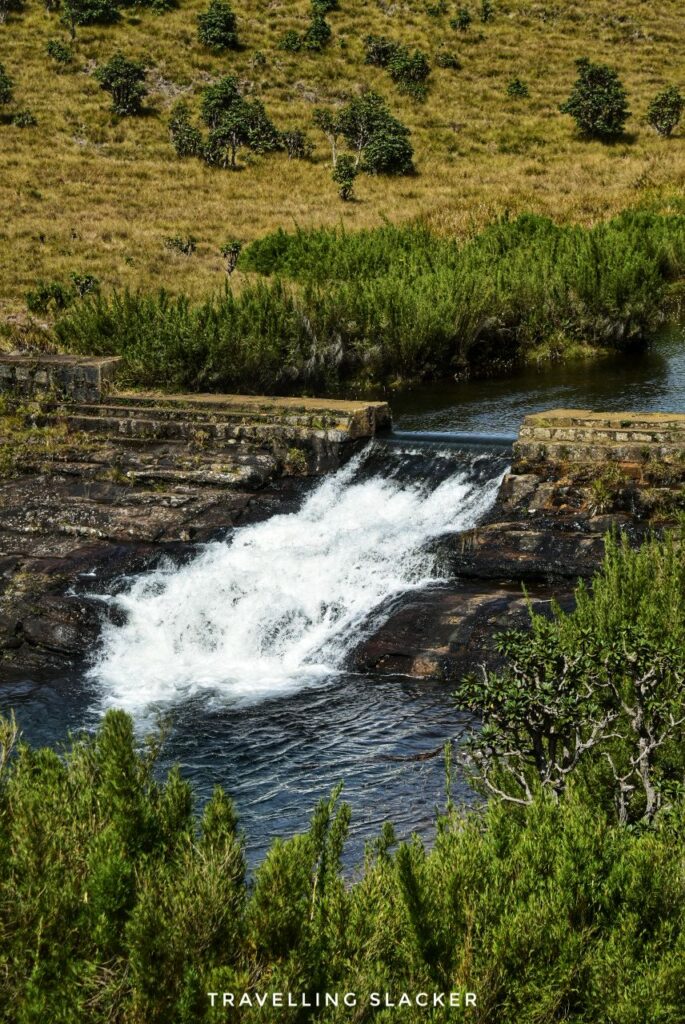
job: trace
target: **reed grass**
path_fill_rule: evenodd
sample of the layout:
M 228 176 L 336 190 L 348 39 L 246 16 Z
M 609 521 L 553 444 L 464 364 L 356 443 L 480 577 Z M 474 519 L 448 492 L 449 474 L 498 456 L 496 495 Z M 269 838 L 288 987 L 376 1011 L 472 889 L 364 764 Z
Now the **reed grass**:
M 556 226 L 550 219 L 529 215 L 495 223 L 461 245 L 421 228 L 388 226 L 359 233 L 330 229 L 272 234 L 248 248 L 242 258 L 247 269 L 269 275 L 233 291 L 228 287 L 201 302 L 162 293 L 129 292 L 90 296 L 72 306 L 56 323 L 57 343 L 74 351 L 122 355 L 128 384 L 186 390 L 232 390 L 269 393 L 350 390 L 503 369 L 518 361 L 596 350 L 626 350 L 644 343 L 664 317 L 668 282 L 683 275 L 685 264 L 685 217 L 633 212 L 592 228 Z

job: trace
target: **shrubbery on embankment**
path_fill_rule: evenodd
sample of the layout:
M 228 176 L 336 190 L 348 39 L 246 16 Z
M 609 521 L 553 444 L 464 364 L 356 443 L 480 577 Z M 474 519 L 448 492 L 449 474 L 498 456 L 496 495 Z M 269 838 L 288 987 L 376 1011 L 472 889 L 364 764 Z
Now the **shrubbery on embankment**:
M 644 343 L 663 318 L 668 284 L 685 271 L 685 216 L 631 212 L 595 227 L 561 226 L 533 214 L 499 222 L 462 244 L 431 234 L 419 227 L 387 227 L 355 233 L 325 229 L 272 234 L 250 245 L 241 257 L 242 269 L 270 276 L 197 302 L 163 293 L 88 294 L 65 312 L 56 324 L 59 344 L 74 351 L 123 355 L 130 384 L 176 389 L 292 393 L 432 379 L 463 372 L 500 370 L 518 361 L 573 354 L 594 349 L 625 350 Z
M 402 1020 L 485 1024 L 537 1024 L 561 1020 L 589 1024 L 680 1024 L 685 986 L 685 805 L 683 794 L 685 687 L 685 575 L 681 538 L 650 543 L 638 554 L 611 542 L 605 566 L 591 592 L 579 591 L 576 613 L 535 620 L 531 633 L 511 633 L 502 640 L 507 662 L 502 672 L 465 685 L 464 696 L 481 702 L 485 728 L 474 737 L 471 766 L 485 765 L 490 782 L 515 804 L 492 795 L 483 811 L 461 811 L 448 803 L 430 851 L 417 839 L 397 845 L 387 826 L 350 884 L 343 879 L 340 863 L 350 812 L 333 797 L 318 806 L 308 833 L 276 841 L 252 880 L 246 880 L 242 841 L 230 801 L 220 789 L 196 817 L 190 788 L 176 770 L 158 782 L 153 749 L 137 752 L 130 718 L 110 711 L 96 735 L 74 740 L 63 753 L 12 744 L 12 722 L 0 721 L 0 1021 L 17 1024 L 46 1020 L 60 1024 L 196 1024 L 213 1021 L 396 1021 L 398 1010 L 373 1010 L 369 993 L 474 991 L 476 1009 L 403 1009 Z M 357 1009 L 210 1009 L 207 992 L 239 993 L 357 993 Z

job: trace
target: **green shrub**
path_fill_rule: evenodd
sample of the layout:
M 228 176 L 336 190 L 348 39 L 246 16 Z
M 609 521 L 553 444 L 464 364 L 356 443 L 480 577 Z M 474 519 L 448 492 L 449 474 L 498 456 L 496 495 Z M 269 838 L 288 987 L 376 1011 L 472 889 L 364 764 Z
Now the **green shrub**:
M 142 100 L 148 94 L 144 82 L 146 73 L 145 64 L 126 59 L 121 53 L 117 53 L 106 63 L 95 70 L 94 74 L 102 89 L 110 93 L 112 98 L 112 111 L 119 116 L 136 116 L 142 112 Z
M 19 110 L 12 117 L 12 124 L 16 127 L 22 128 L 35 127 L 38 123 L 34 114 L 28 110 Z
M 308 160 L 312 155 L 313 151 L 313 147 L 311 142 L 304 131 L 300 129 L 290 129 L 282 132 L 280 136 L 283 147 L 287 154 L 289 159 L 293 159 Z
M 188 105 L 183 101 L 179 101 L 173 108 L 168 127 L 171 141 L 177 156 L 181 158 L 202 155 L 203 143 L 201 132 L 192 124 Z
M 455 29 L 464 32 L 468 30 L 472 23 L 472 17 L 468 8 L 462 7 L 457 12 L 456 16 L 450 20 L 450 26 Z
M 40 280 L 33 289 L 29 290 L 26 295 L 26 305 L 30 312 L 44 314 L 50 312 L 55 312 L 66 308 L 73 300 L 74 296 L 72 290 L 59 281 L 48 282 Z
M 440 51 L 436 57 L 436 65 L 441 68 L 456 70 L 459 70 L 463 67 L 457 55 L 450 51 Z
M 181 236 L 177 235 L 164 238 L 164 244 L 165 248 L 186 256 L 194 254 L 197 247 L 197 240 L 192 236 Z
M 362 162 L 363 169 L 371 173 L 394 174 L 405 174 L 413 172 L 413 150 L 409 140 L 410 131 L 389 112 L 386 102 L 380 95 L 370 90 L 349 102 L 339 113 L 337 121 L 341 133 L 349 146 L 356 154 L 358 162 Z
M 371 65 L 385 68 L 401 48 L 401 44 L 395 42 L 384 36 L 371 35 L 366 36 L 364 41 L 365 55 L 365 63 Z
M 243 247 L 241 242 L 235 239 L 225 243 L 220 248 L 220 253 L 224 259 L 226 274 L 230 277 L 235 269 Z
M 197 304 L 161 293 L 87 297 L 57 320 L 55 339 L 69 351 L 122 355 L 130 384 L 186 390 L 246 391 L 271 394 L 333 389 L 363 377 L 365 383 L 440 378 L 465 369 L 488 368 L 529 358 L 550 338 L 564 338 L 576 352 L 579 344 L 624 351 L 642 345 L 662 319 L 667 283 L 685 272 L 685 217 L 632 213 L 591 229 L 556 225 L 546 218 L 530 216 L 496 223 L 461 245 L 418 228 L 385 228 L 353 233 L 324 229 L 290 234 L 278 232 L 248 246 L 241 258 L 241 267 L 282 278 L 243 287 L 238 294 L 225 292 Z
M 354 184 L 359 171 L 358 167 L 355 163 L 354 159 L 348 154 L 342 154 L 338 158 L 332 172 L 333 182 L 339 186 L 339 196 L 344 201 L 351 201 L 354 197 Z
M 202 147 L 202 154 L 206 162 L 215 166 L 236 168 L 237 164 L 237 154 L 241 147 L 246 147 L 258 153 L 266 153 L 282 147 L 282 140 L 277 130 L 269 118 L 260 100 L 245 100 L 240 93 L 236 79 L 231 76 L 225 76 L 217 82 L 204 90 L 201 107 L 201 116 L 210 133 Z
M 0 929 L 3 934 L 0 1015 L 3 1024 L 37 1021 L 150 1024 L 210 1024 L 226 1014 L 207 993 L 238 992 L 356 993 L 359 1021 L 391 1020 L 398 1012 L 372 1009 L 371 993 L 473 991 L 477 1004 L 464 1008 L 407 1006 L 400 1014 L 410 1024 L 467 1020 L 513 1024 L 565 1021 L 587 1024 L 675 1024 L 682 1019 L 685 809 L 681 782 L 649 822 L 618 824 L 601 773 L 581 773 L 555 797 L 543 787 L 520 807 L 492 798 L 486 805 L 454 806 L 447 756 L 446 810 L 436 813 L 435 838 L 428 847 L 416 836 L 399 844 L 389 822 L 367 847 L 363 863 L 343 874 L 343 858 L 352 812 L 340 799 L 341 786 L 316 805 L 306 832 L 275 840 L 249 882 L 246 876 L 244 844 L 233 803 L 218 786 L 200 813 L 191 787 L 177 768 L 160 772 L 158 738 L 145 747 L 136 740 L 132 721 L 121 711 L 108 711 L 97 730 L 74 737 L 58 751 L 21 743 L 14 717 L 0 719 Z M 625 625 L 630 643 L 636 623 L 648 636 L 660 626 L 658 653 L 683 658 L 669 632 L 683 640 L 683 565 L 660 545 L 612 556 L 578 612 L 592 639 L 588 650 L 580 627 L 571 660 L 602 677 L 606 670 L 600 646 L 603 635 L 612 644 Z M 350 1007 L 318 1007 L 314 1004 L 291 1020 L 338 1024 L 350 1020 Z M 240 1021 L 280 1020 L 267 1006 L 240 1009 Z M 683 760 L 682 744 L 658 755 L 671 771 Z M 539 669 L 545 679 L 558 653 L 541 644 Z M 617 671 L 633 671 L 623 660 Z M 564 653 L 570 641 L 560 632 Z
M 114 0 L 61 0 L 61 19 L 69 28 L 72 39 L 76 37 L 76 26 L 85 26 L 95 24 L 110 24 L 116 22 L 120 16 Z
M 197 15 L 198 33 L 199 41 L 208 48 L 218 52 L 229 49 L 237 49 L 238 45 L 237 24 L 236 17 L 226 0 L 210 0 L 207 10 Z
M 302 45 L 304 49 L 317 52 L 325 48 L 330 40 L 332 33 L 330 27 L 323 14 L 315 9 L 312 14 L 309 26 L 302 39 Z
M 606 65 L 592 64 L 586 57 L 576 61 L 578 76 L 576 83 L 568 99 L 560 107 L 561 112 L 569 114 L 573 117 L 580 132 L 585 136 L 608 140 L 621 135 L 630 112 L 627 103 L 627 94 L 616 72 Z
M 24 8 L 24 4 L 23 0 L 0 0 L 0 25 L 6 22 L 9 14 L 21 12 Z
M 678 125 L 685 105 L 685 99 L 676 86 L 669 86 L 654 97 L 649 106 L 647 114 L 648 123 L 663 137 L 669 137 Z
M 300 51 L 303 46 L 303 39 L 301 35 L 294 30 L 287 30 L 280 38 L 278 42 L 278 48 L 283 51 L 295 53 Z
M 507 95 L 514 98 L 527 98 L 529 95 L 529 90 L 527 85 L 518 77 L 514 77 L 507 83 Z
M 430 74 L 430 64 L 425 54 L 418 49 L 411 53 L 402 47 L 390 58 L 387 67 L 392 79 L 398 86 L 400 91 L 419 100 L 425 100 L 427 92 L 427 80 Z
M 480 18 L 483 23 L 487 23 L 493 20 L 494 18 L 495 7 L 491 0 L 482 0 L 480 8 Z
M 60 40 L 56 39 L 50 39 L 46 45 L 46 53 L 58 64 L 62 66 L 67 66 L 72 62 L 73 56 L 71 48 Z
M 4 65 L 0 62 L 0 106 L 9 104 L 12 100 L 13 92 L 13 81 L 6 72 Z

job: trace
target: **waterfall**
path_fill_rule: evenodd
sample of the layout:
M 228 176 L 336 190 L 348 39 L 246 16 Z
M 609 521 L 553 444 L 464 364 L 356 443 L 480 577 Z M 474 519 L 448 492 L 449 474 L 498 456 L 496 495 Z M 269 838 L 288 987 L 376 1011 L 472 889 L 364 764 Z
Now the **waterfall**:
M 249 703 L 284 694 L 334 677 L 360 639 L 381 623 L 398 595 L 435 583 L 440 570 L 428 542 L 445 533 L 472 527 L 493 502 L 501 476 L 502 462 L 472 455 L 460 462 L 436 452 L 427 466 L 425 450 L 420 453 L 420 471 L 416 470 L 416 452 L 385 453 L 379 460 L 378 444 L 314 487 L 297 511 L 234 530 L 228 540 L 207 544 L 192 561 L 179 567 L 169 563 L 135 578 L 124 591 L 106 598 L 119 614 L 104 626 L 101 646 L 89 675 L 98 683 L 104 706 L 120 706 L 134 713 L 205 693 L 207 698 Z

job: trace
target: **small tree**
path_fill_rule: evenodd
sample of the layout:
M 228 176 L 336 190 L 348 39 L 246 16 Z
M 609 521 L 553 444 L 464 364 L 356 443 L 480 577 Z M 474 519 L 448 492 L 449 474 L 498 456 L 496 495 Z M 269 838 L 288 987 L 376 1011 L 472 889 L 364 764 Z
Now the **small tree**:
M 242 243 L 237 240 L 231 240 L 220 247 L 220 253 L 224 259 L 225 263 L 225 271 L 230 278 L 236 267 L 242 249 Z
M 46 45 L 46 54 L 50 57 L 58 64 L 64 67 L 68 65 L 72 62 L 72 51 L 70 47 L 59 39 L 50 39 Z
M 311 157 L 313 149 L 312 145 L 305 132 L 300 129 L 290 129 L 281 133 L 282 144 L 286 151 L 289 159 L 301 159 L 305 160 Z
M 180 101 L 173 108 L 168 126 L 171 140 L 177 156 L 182 158 L 201 155 L 203 145 L 201 133 L 191 122 L 189 107 L 184 101 Z
M 620 135 L 630 112 L 628 108 L 626 91 L 621 82 L 616 71 L 605 65 L 593 64 L 586 58 L 580 58 L 576 63 L 578 78 L 568 99 L 560 108 L 561 112 L 571 115 L 574 119 L 580 132 L 586 136 L 606 140 Z
M 224 167 L 237 167 L 237 151 L 244 146 L 261 153 L 279 148 L 282 144 L 279 134 L 267 115 L 262 103 L 257 100 L 247 101 L 241 96 L 235 77 L 227 76 L 205 90 L 202 102 L 201 117 L 210 130 L 208 139 L 203 151 L 204 158 L 208 163 Z
M 466 31 L 469 29 L 472 22 L 472 17 L 467 7 L 462 7 L 457 12 L 454 18 L 451 19 L 450 23 L 451 27 L 460 31 Z
M 303 37 L 302 44 L 305 49 L 312 51 L 321 51 L 328 43 L 332 34 L 330 27 L 323 14 L 315 9 L 312 14 L 310 25 Z
M 482 0 L 480 10 L 480 18 L 483 23 L 487 23 L 493 20 L 494 16 L 494 4 L 489 0 Z
M 383 67 L 387 67 L 389 63 L 397 54 L 401 47 L 398 43 L 384 36 L 379 36 L 371 34 L 366 36 L 364 41 L 365 53 L 365 63 L 374 66 Z
M 13 93 L 13 81 L 6 72 L 3 64 L 0 64 L 0 106 L 6 105 L 11 102 Z
M 663 137 L 670 136 L 679 123 L 685 104 L 685 99 L 676 86 L 669 86 L 653 98 L 649 106 L 647 114 L 648 123 Z
M 354 197 L 354 185 L 359 169 L 353 158 L 348 154 L 343 154 L 338 157 L 335 167 L 333 167 L 332 174 L 333 181 L 339 186 L 339 196 L 344 201 L 351 201 Z
M 62 0 L 61 7 L 61 19 L 69 29 L 72 40 L 76 35 L 76 27 L 93 24 L 106 24 L 115 22 L 119 17 L 114 0 Z
M 337 148 L 337 144 L 342 132 L 342 128 L 338 119 L 328 108 L 316 108 L 313 113 L 312 119 L 315 126 L 322 131 L 331 146 L 332 158 L 332 166 L 335 167 L 338 159 Z
M 132 116 L 140 114 L 142 107 L 142 101 L 147 92 L 144 82 L 146 72 L 145 67 L 142 63 L 128 60 L 121 53 L 117 53 L 110 60 L 95 71 L 95 75 L 103 90 L 108 91 L 112 97 L 112 111 L 119 116 Z
M 401 46 L 388 62 L 388 70 L 392 79 L 398 86 L 401 91 L 419 100 L 425 100 L 427 92 L 427 80 L 430 74 L 430 64 L 425 54 L 418 49 L 411 53 Z
M 217 52 L 229 49 L 237 49 L 239 44 L 237 32 L 237 24 L 236 17 L 226 0 L 210 0 L 209 6 L 205 12 L 199 14 L 197 18 L 199 40 L 205 46 Z
M 363 157 L 363 169 L 373 173 L 406 174 L 413 169 L 412 159 L 413 152 L 409 139 L 409 130 L 390 114 L 384 98 L 370 90 L 353 100 L 342 109 L 337 120 L 340 132 L 356 155 L 355 166 L 359 165 Z
M 22 11 L 23 7 L 23 0 L 0 0 L 0 24 L 3 24 L 7 19 L 9 13 Z

